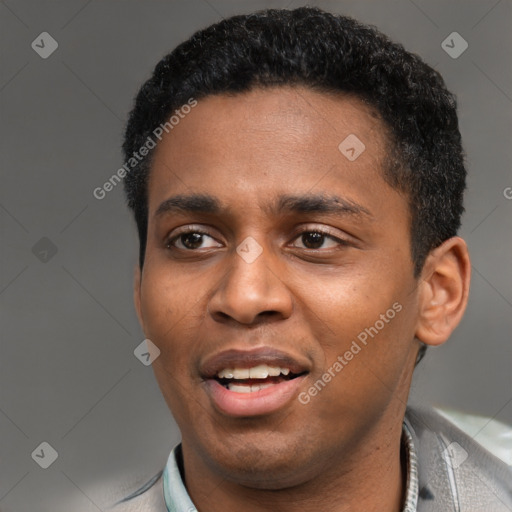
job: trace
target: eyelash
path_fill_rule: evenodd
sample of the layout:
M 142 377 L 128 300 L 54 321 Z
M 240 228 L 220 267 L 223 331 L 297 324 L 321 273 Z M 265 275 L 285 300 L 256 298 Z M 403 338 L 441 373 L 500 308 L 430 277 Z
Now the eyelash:
M 195 228 L 189 228 L 166 240 L 165 247 L 170 250 L 175 249 L 183 251 L 194 252 L 200 249 L 186 249 L 178 248 L 173 245 L 174 242 L 184 235 L 191 234 L 196 234 L 205 235 L 213 239 L 216 239 L 205 231 Z M 314 229 L 308 228 L 310 229 L 305 229 L 296 234 L 293 240 L 297 239 L 305 234 L 318 233 L 336 242 L 341 246 L 348 246 L 349 242 L 340 238 L 335 236 L 326 230 Z M 305 248 L 305 250 L 312 251 L 326 251 L 326 249 L 311 249 Z

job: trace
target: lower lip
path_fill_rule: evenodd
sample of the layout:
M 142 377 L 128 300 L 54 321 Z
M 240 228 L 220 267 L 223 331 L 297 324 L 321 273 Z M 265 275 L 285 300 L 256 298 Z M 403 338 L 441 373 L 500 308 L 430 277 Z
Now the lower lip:
M 296 396 L 299 387 L 306 376 L 304 375 L 287 381 L 283 381 L 264 389 L 248 393 L 240 393 L 228 390 L 213 378 L 206 381 L 206 390 L 218 410 L 228 415 L 236 417 L 266 415 L 277 411 L 283 407 Z

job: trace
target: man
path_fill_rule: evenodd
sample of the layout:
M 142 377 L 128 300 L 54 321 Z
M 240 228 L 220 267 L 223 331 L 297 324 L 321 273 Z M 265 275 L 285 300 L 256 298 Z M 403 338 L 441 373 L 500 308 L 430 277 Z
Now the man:
M 127 127 L 123 146 L 128 164 L 125 182 L 128 204 L 135 214 L 140 240 L 139 266 L 135 280 L 135 307 L 147 340 L 160 351 L 153 364 L 157 381 L 182 434 L 182 442 L 170 454 L 165 470 L 117 504 L 113 510 L 226 511 L 446 511 L 512 510 L 511 474 L 507 466 L 433 411 L 406 408 L 413 370 L 426 347 L 443 344 L 458 324 L 467 305 L 471 266 L 465 242 L 458 236 L 466 174 L 454 99 L 437 72 L 374 29 L 312 7 L 292 10 L 273 10 L 230 18 L 197 33 L 161 60 L 139 93 Z

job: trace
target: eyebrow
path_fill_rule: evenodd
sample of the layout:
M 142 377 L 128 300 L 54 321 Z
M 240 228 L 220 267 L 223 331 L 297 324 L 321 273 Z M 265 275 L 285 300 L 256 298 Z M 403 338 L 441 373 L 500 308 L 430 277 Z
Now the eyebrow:
M 342 215 L 373 217 L 369 210 L 361 205 L 351 200 L 334 195 L 312 194 L 314 195 L 280 195 L 275 202 L 264 207 L 264 211 L 275 215 L 282 213 L 322 213 Z M 216 197 L 206 194 L 193 194 L 189 195 L 177 195 L 167 199 L 161 203 L 155 213 L 155 217 L 173 213 L 195 213 L 218 214 L 227 209 Z

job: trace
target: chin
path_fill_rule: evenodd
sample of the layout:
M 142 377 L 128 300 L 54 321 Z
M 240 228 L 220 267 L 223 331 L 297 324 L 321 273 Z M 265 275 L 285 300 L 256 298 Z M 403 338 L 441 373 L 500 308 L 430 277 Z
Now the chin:
M 300 484 L 307 480 L 313 465 L 304 449 L 299 449 L 290 442 L 285 445 L 282 441 L 274 443 L 265 443 L 263 439 L 249 441 L 241 437 L 236 446 L 225 444 L 211 453 L 212 445 L 208 446 L 208 457 L 213 470 L 225 479 L 233 483 L 256 489 L 278 490 L 295 486 Z
M 295 465 L 293 460 L 289 460 L 284 464 L 269 464 L 248 470 L 246 467 L 236 467 L 223 465 L 219 473 L 227 480 L 231 482 L 245 487 L 262 490 L 279 490 L 297 486 L 307 481 L 307 476 L 298 473 L 298 469 Z

